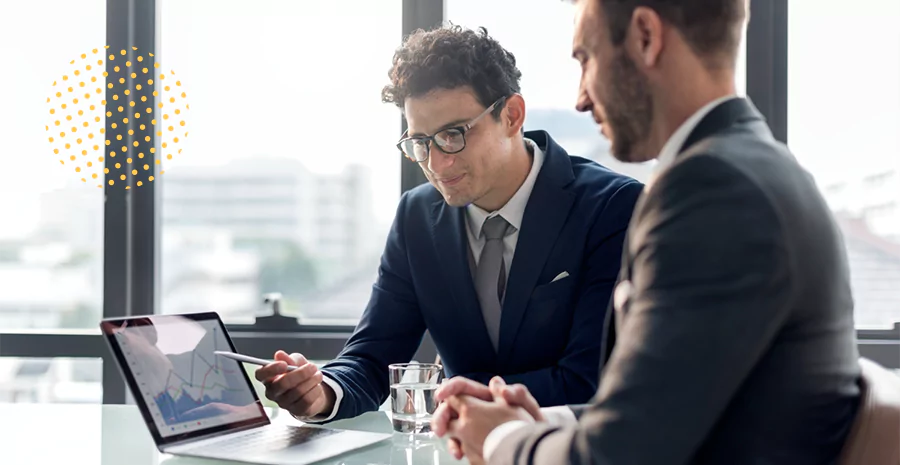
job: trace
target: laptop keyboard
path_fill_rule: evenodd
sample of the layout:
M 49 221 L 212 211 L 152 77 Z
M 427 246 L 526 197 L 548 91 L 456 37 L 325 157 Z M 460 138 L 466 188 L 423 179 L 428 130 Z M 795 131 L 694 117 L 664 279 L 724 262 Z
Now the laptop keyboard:
M 246 434 L 191 449 L 192 453 L 223 455 L 231 455 L 253 453 L 262 453 L 280 450 L 312 440 L 336 434 L 341 431 L 320 428 L 298 427 L 286 427 L 282 428 L 262 428 L 251 431 Z

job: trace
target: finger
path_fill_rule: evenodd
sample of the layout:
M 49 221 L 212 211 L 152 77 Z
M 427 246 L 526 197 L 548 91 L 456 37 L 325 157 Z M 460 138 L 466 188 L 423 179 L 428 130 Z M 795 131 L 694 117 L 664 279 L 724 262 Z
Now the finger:
M 464 444 L 461 445 L 462 453 L 468 458 L 470 465 L 484 465 L 484 460 L 481 456 L 482 452 L 477 450 Z
M 312 364 L 307 364 L 297 369 L 286 373 L 273 383 L 273 388 L 272 392 L 276 397 L 280 396 L 289 390 L 296 388 L 313 378 L 315 374 L 319 372 L 317 367 Z
M 460 417 L 461 418 L 454 419 L 448 422 L 447 429 L 447 433 L 453 438 L 459 439 L 465 432 L 465 428 L 467 423 L 466 418 Z M 461 439 L 459 444 L 462 444 Z
M 260 368 L 255 371 L 255 376 L 258 381 L 265 382 L 270 381 L 277 376 L 287 372 L 287 363 L 281 361 L 277 361 L 268 364 Z
M 497 401 L 501 400 L 505 401 L 503 393 L 507 385 L 503 379 L 498 376 L 494 376 L 489 383 L 489 389 L 492 395 L 493 400 Z
M 321 386 L 317 386 L 305 394 L 292 404 L 284 406 L 282 407 L 301 416 L 308 416 L 317 414 L 319 412 L 310 412 L 312 406 L 319 397 L 324 397 L 324 392 Z
M 435 394 L 435 401 L 442 402 L 449 397 L 454 396 L 465 395 L 475 397 L 484 400 L 492 400 L 493 398 L 489 388 L 487 386 L 465 378 L 458 377 L 450 379 L 446 384 L 439 386 Z
M 450 438 L 447 443 L 448 451 L 456 460 L 461 460 L 464 456 L 461 444 L 456 438 Z
M 273 359 L 277 361 L 285 362 L 287 364 L 293 364 L 293 360 L 290 355 L 288 355 L 285 351 L 281 350 L 279 350 L 275 352 Z
M 275 353 L 274 358 L 277 361 L 281 361 L 286 363 L 290 365 L 299 366 L 304 365 L 308 363 L 307 359 L 301 354 L 297 353 L 287 354 L 284 350 L 280 350 Z
M 443 403 L 438 406 L 433 415 L 431 423 L 432 431 L 439 437 L 443 437 L 447 430 L 448 423 L 456 416 L 450 405 L 446 403 Z
M 447 408 L 448 408 L 446 404 L 440 404 L 435 410 L 433 414 L 430 423 L 432 432 L 438 437 L 442 437 L 445 431 L 444 426 L 449 416 L 447 412 Z
M 524 408 L 535 420 L 543 421 L 543 415 L 540 409 L 540 406 L 536 400 L 524 386 L 520 384 L 508 386 L 503 391 L 503 397 L 507 404 Z
M 456 411 L 459 416 L 461 417 L 467 413 L 468 406 L 466 400 L 458 396 L 452 396 L 445 399 L 446 404 L 451 408 Z
M 297 387 L 296 391 L 305 394 L 311 390 L 318 386 L 323 382 L 324 376 L 321 371 L 316 370 L 316 371 L 312 377 L 301 384 Z
M 306 364 L 310 362 L 301 354 L 299 353 L 292 353 L 289 357 L 292 361 L 294 366 L 298 366 L 298 367 Z
M 290 405 L 297 401 L 304 395 L 319 385 L 322 380 L 322 375 L 320 371 L 301 384 L 282 393 L 274 400 L 279 404 Z
M 447 425 L 447 434 L 451 439 L 455 439 L 459 447 L 461 455 L 466 455 L 466 447 L 465 438 L 469 436 L 471 424 L 466 418 L 461 417 L 450 421 Z

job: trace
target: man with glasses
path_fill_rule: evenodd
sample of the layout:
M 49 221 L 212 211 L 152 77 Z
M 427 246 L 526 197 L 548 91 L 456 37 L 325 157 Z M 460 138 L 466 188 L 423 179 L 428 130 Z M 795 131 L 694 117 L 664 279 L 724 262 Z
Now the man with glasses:
M 402 195 L 370 300 L 356 330 L 339 356 L 319 371 L 298 354 L 276 353 L 277 362 L 257 370 L 256 377 L 267 385 L 267 396 L 299 418 L 309 421 L 327 421 L 351 417 L 377 409 L 389 394 L 388 365 L 410 361 L 428 329 L 440 354 L 446 375 L 486 381 L 495 375 L 527 386 L 542 407 L 589 401 L 597 386 L 606 307 L 619 271 L 624 235 L 643 185 L 583 158 L 571 157 L 544 131 L 523 132 L 526 110 L 514 57 L 484 32 L 450 27 L 412 34 L 396 52 L 382 100 L 397 105 L 405 115 L 409 128 L 396 145 L 408 159 L 420 166 L 429 182 Z M 300 370 L 285 374 L 287 363 L 301 366 Z

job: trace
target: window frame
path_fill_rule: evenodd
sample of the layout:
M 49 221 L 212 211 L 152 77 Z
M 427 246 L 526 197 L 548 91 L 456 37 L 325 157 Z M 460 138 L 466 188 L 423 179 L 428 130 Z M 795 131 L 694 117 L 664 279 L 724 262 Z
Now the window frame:
M 159 257 L 160 223 L 159 219 L 160 193 L 156 183 L 150 183 L 139 190 L 125 190 L 119 185 L 105 187 L 104 226 L 104 289 L 103 318 L 110 318 L 142 314 L 141 309 L 151 309 L 157 314 L 159 299 Z M 766 118 L 776 138 L 787 143 L 788 29 L 788 2 L 783 0 L 753 0 L 753 14 L 747 30 L 747 94 Z M 42 330 L 38 331 L 9 331 L 0 333 L 0 357 L 79 358 L 100 358 L 103 362 L 103 404 L 120 404 L 128 402 L 127 390 L 113 357 L 98 330 Z M 330 359 L 339 352 L 353 331 L 353 326 L 301 325 L 291 318 L 283 317 L 293 325 L 272 324 L 263 318 L 250 325 L 227 325 L 237 347 L 244 353 L 264 358 L 282 347 L 303 352 L 309 359 Z M 107 41 L 110 46 L 134 45 L 144 50 L 156 49 L 156 0 L 107 0 L 106 17 Z M 900 368 L 900 321 L 891 330 L 857 330 L 860 354 L 891 368 Z M 445 17 L 445 0 L 402 0 L 402 38 L 419 28 L 427 29 L 443 22 Z M 405 159 L 399 151 L 396 156 L 401 170 L 400 192 L 405 192 L 427 181 L 419 167 Z M 427 335 L 415 359 L 428 360 L 435 358 L 435 348 Z M 112 135 L 120 133 L 127 139 L 127 128 L 112 129 L 107 122 L 107 130 Z M 406 130 L 406 120 L 401 116 L 398 137 Z

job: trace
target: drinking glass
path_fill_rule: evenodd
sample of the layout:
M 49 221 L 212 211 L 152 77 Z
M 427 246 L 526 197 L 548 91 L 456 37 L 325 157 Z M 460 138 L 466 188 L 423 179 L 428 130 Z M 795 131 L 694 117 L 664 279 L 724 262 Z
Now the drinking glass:
M 392 425 L 395 432 L 416 434 L 431 433 L 430 421 L 437 405 L 434 399 L 434 395 L 442 380 L 443 373 L 442 366 L 437 364 L 417 363 L 389 364 L 390 387 L 392 410 L 391 408 Z

